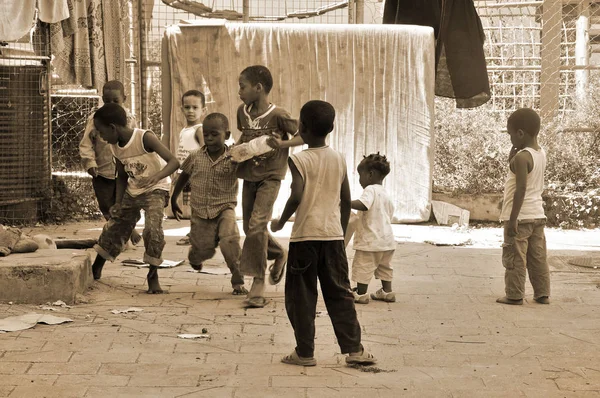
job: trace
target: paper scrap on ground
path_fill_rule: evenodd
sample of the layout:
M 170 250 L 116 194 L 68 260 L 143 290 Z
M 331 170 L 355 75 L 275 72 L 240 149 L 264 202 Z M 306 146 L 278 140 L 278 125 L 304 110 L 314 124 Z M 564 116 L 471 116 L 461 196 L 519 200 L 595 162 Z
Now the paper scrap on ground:
M 187 272 L 198 273 L 208 274 L 215 275 L 225 275 L 230 274 L 230 270 L 225 266 L 219 267 L 213 267 L 204 265 L 203 269 L 200 271 L 195 270 L 191 268 L 187 270 Z
M 179 333 L 178 338 L 187 339 L 209 339 L 211 335 L 207 334 L 180 334 Z
M 64 301 L 60 300 L 54 302 L 50 305 L 54 306 L 58 306 L 64 308 L 71 308 L 71 306 L 67 305 Z
M 144 262 L 143 260 L 133 259 L 126 259 L 121 262 L 125 266 L 130 266 L 134 267 L 141 268 L 149 267 L 149 264 Z M 163 260 L 163 261 L 159 266 L 159 268 L 170 268 L 178 266 L 184 263 L 185 260 L 177 261 L 167 260 Z
M 72 322 L 72 320 L 68 318 L 63 318 L 50 315 L 33 313 L 0 319 L 0 331 L 10 332 L 29 329 L 34 327 L 38 323 L 53 325 L 60 324 L 68 322 Z
M 110 311 L 111 313 L 116 314 L 126 313 L 135 312 L 142 312 L 143 310 L 143 309 L 135 307 L 131 307 L 123 310 L 119 310 L 115 309 Z
M 463 246 L 472 245 L 473 243 L 471 239 L 466 239 L 462 237 L 455 237 L 449 236 L 439 240 L 425 240 L 424 243 L 426 243 L 437 246 Z
M 577 257 L 570 259 L 568 262 L 569 264 L 581 267 L 596 269 L 600 268 L 600 259 L 598 258 L 586 257 Z

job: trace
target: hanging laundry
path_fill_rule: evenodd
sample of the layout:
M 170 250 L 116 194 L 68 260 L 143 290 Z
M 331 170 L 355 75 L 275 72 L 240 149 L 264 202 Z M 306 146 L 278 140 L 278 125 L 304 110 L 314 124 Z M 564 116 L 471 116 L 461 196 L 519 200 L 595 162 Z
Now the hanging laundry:
M 490 90 L 485 57 L 483 47 L 485 37 L 481 22 L 472 0 L 386 0 L 383 19 L 383 24 L 410 24 L 428 26 L 433 27 L 436 40 L 436 68 L 435 95 L 456 99 L 456 107 L 461 108 L 470 108 L 482 105 L 490 99 Z
M 39 20 L 48 23 L 54 23 L 62 21 L 69 18 L 69 11 L 68 4 L 67 0 L 38 0 Z
M 103 37 L 105 58 L 106 66 L 107 80 L 117 80 L 124 81 L 126 73 L 126 66 L 125 62 L 127 51 L 127 37 L 128 31 L 127 26 L 122 23 L 123 20 L 129 21 L 128 4 L 128 0 L 102 0 L 103 30 Z
M 68 84 L 77 84 L 87 88 L 95 88 L 100 90 L 106 81 L 106 68 L 104 48 L 102 5 L 100 0 L 68 0 L 69 18 L 60 22 L 50 24 L 50 35 L 52 54 L 54 58 L 52 62 L 55 70 L 64 82 Z
M 31 30 L 34 24 L 36 0 L 2 0 L 0 7 L 0 41 L 14 41 L 19 39 L 28 34 Z

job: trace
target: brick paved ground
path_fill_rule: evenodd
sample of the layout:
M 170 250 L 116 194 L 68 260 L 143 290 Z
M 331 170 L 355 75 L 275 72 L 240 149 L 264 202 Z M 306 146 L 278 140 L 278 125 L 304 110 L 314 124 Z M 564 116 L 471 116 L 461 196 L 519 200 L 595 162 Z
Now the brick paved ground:
M 550 247 L 588 250 L 550 250 L 553 288 L 552 305 L 545 306 L 534 303 L 528 286 L 528 300 L 522 307 L 504 306 L 493 302 L 503 291 L 503 270 L 500 264 L 500 229 L 479 230 L 459 237 L 472 236 L 476 245 L 464 247 L 442 247 L 408 241 L 447 236 L 449 229 L 399 226 L 396 231 L 400 242 L 394 260 L 397 303 L 374 302 L 357 308 L 363 332 L 363 343 L 380 361 L 376 368 L 356 369 L 345 367 L 327 315 L 317 317 L 317 367 L 305 368 L 281 364 L 278 359 L 292 350 L 295 341 L 284 309 L 283 286 L 269 287 L 267 295 L 272 301 L 263 309 L 242 309 L 241 298 L 230 295 L 229 276 L 192 273 L 187 265 L 160 271 L 161 282 L 168 294 L 152 295 L 143 294 L 146 270 L 126 267 L 118 263 L 106 265 L 102 281 L 97 282 L 79 305 L 51 313 L 72 318 L 75 322 L 56 326 L 38 325 L 34 329 L 0 335 L 0 397 L 366 397 L 600 397 L 600 271 L 571 266 L 566 261 L 572 256 L 594 255 L 594 236 L 589 233 L 548 232 Z M 84 223 L 34 229 L 58 237 L 88 237 L 97 235 L 101 223 Z M 164 258 L 184 259 L 186 249 L 174 244 L 183 235 L 185 223 L 166 222 L 168 246 Z M 42 310 L 36 306 L 0 304 L 1 317 Z M 181 333 L 200 333 L 206 328 L 211 339 L 185 340 L 176 337 Z M 114 315 L 109 310 L 142 307 L 144 312 Z M 206 265 L 215 271 L 226 268 L 220 255 Z M 142 257 L 140 248 L 124 252 L 119 259 Z M 71 251 L 61 250 L 59 255 L 68 258 Z M 326 311 L 321 300 L 318 310 Z M 378 288 L 373 281 L 370 290 Z

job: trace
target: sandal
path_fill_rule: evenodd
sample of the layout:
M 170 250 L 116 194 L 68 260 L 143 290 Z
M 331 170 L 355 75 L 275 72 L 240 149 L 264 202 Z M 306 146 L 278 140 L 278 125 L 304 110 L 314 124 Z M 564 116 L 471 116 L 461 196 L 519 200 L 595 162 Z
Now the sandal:
M 373 355 L 367 352 L 363 349 L 360 355 L 348 355 L 345 360 L 347 364 L 354 364 L 369 365 L 374 364 L 378 361 L 377 360 Z
M 280 361 L 283 363 L 300 366 L 316 366 L 317 363 L 315 357 L 300 357 L 297 353 L 295 349 L 292 353 L 283 357 Z
M 235 286 L 233 289 L 232 295 L 246 295 L 248 294 L 248 290 L 242 285 L 238 286 Z
M 281 258 L 276 259 L 273 263 L 269 268 L 269 283 L 272 285 L 276 285 L 281 282 L 284 274 L 288 256 L 285 250 Z
M 190 240 L 189 236 L 185 236 L 177 241 L 176 244 L 177 245 L 181 246 L 190 245 Z
M 267 303 L 267 302 L 266 298 L 262 297 L 252 297 L 244 301 L 244 305 L 245 304 L 247 308 L 263 308 Z

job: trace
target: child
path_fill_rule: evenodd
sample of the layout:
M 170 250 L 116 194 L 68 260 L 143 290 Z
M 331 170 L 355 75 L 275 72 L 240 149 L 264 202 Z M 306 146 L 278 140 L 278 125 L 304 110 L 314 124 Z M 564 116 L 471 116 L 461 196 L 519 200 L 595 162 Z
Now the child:
M 241 272 L 254 278 L 246 303 L 250 307 L 263 307 L 267 304 L 264 295 L 265 286 L 264 282 L 267 260 L 275 260 L 270 269 L 269 283 L 276 284 L 281 281 L 287 259 L 287 253 L 268 232 L 267 225 L 271 217 L 274 203 L 277 197 L 282 180 L 286 175 L 288 153 L 288 149 L 278 149 L 238 164 L 237 177 L 244 180 L 242 194 L 243 226 L 246 236 L 243 246 L 240 265 Z M 241 72 L 239 79 L 239 95 L 243 103 L 237 110 L 237 125 L 242 134 L 237 144 L 246 143 L 255 138 L 267 135 L 274 135 L 284 140 L 297 132 L 297 121 L 291 118 L 287 111 L 270 103 L 268 97 L 273 84 L 273 80 L 270 71 L 264 66 L 257 65 L 248 67 Z
M 88 120 L 82 139 L 79 145 L 79 150 L 83 166 L 92 177 L 93 188 L 97 199 L 100 210 L 107 221 L 110 217 L 109 210 L 115 203 L 116 193 L 116 170 L 113 155 L 109 145 L 105 141 L 101 139 L 98 132 L 94 127 L 93 114 Z M 120 81 L 115 80 L 107 82 L 103 87 L 102 96 L 103 104 L 113 103 L 122 106 L 126 99 L 125 90 L 123 85 Z M 134 116 L 126 108 L 127 122 L 128 127 L 133 128 L 137 128 L 137 123 Z M 132 232 L 131 240 L 133 244 L 137 244 L 142 238 L 135 229 Z
M 317 297 L 317 277 L 320 281 L 322 294 L 342 353 L 350 355 L 345 359 L 348 364 L 371 364 L 376 362 L 375 358 L 364 350 L 361 343 L 361 331 L 348 278 L 348 265 L 344 245 L 344 234 L 348 223 L 351 201 L 345 161 L 342 155 L 326 145 L 326 138 L 333 128 L 335 110 L 329 103 L 321 101 L 310 101 L 301 108 L 299 132 L 309 148 L 290 157 L 289 162 L 292 178 L 291 193 L 280 219 L 272 222 L 271 230 L 275 232 L 282 229 L 288 219 L 296 212 L 289 248 L 289 257 L 285 287 L 285 300 L 286 310 L 294 331 L 297 346 L 293 352 L 281 359 L 285 363 L 304 366 L 316 366 L 314 351 L 315 323 Z
M 239 262 L 241 254 L 239 231 L 236 222 L 235 208 L 237 204 L 238 183 L 236 175 L 236 165 L 232 163 L 228 156 L 228 148 L 224 143 L 230 136 L 228 117 L 219 113 L 211 113 L 204 119 L 203 128 L 204 146 L 197 150 L 191 152 L 184 162 L 171 199 L 172 212 L 178 220 L 182 212 L 176 201 L 184 186 L 191 181 L 191 229 L 190 234 L 191 246 L 188 257 L 191 266 L 196 270 L 202 270 L 202 262 L 213 257 L 217 243 L 232 274 L 231 281 L 234 295 L 248 294 L 244 286 L 244 279 L 239 270 Z
M 97 243 L 94 247 L 98 254 L 92 266 L 94 279 L 100 279 L 105 260 L 113 261 L 121 253 L 123 246 L 140 217 L 140 210 L 145 210 L 145 225 L 143 236 L 145 249 L 144 261 L 150 265 L 147 277 L 148 283 L 148 293 L 162 293 L 157 273 L 158 267 L 162 262 L 162 251 L 165 244 L 162 226 L 163 210 L 167 203 L 170 184 L 169 176 L 179 168 L 179 163 L 173 154 L 164 146 L 152 132 L 127 127 L 126 112 L 117 104 L 106 104 L 94 114 L 94 124 L 101 137 L 109 143 L 116 161 L 117 171 L 116 203 L 110 209 L 111 218 L 104 227 Z
M 504 223 L 504 242 L 502 246 L 502 262 L 505 268 L 505 296 L 496 300 L 500 304 L 522 305 L 525 288 L 526 269 L 534 291 L 534 300 L 541 304 L 549 304 L 550 286 L 550 278 L 546 255 L 546 243 L 544 229 L 546 218 L 543 207 L 542 193 L 544 185 L 544 175 L 546 164 L 546 153 L 538 144 L 537 138 L 540 127 L 540 118 L 534 110 L 527 108 L 521 108 L 512 113 L 507 122 L 507 129 L 513 146 L 509 160 L 510 165 L 504 191 L 504 199 L 500 218 Z
M 181 131 L 179 135 L 179 142 L 177 152 L 177 158 L 181 165 L 191 152 L 201 147 L 203 144 L 201 118 L 206 114 L 205 98 L 204 94 L 197 90 L 188 90 L 183 94 L 181 110 L 186 118 L 186 126 Z M 184 206 L 189 204 L 190 187 L 188 183 L 183 189 L 184 195 L 179 204 Z M 190 245 L 189 232 L 185 237 L 176 242 L 177 245 Z M 173 185 L 174 187 L 181 172 L 181 168 L 174 177 Z
M 382 185 L 383 179 L 390 173 L 390 166 L 386 157 L 377 153 L 365 157 L 358 166 L 359 181 L 364 190 L 360 198 L 351 202 L 352 209 L 359 210 L 354 242 L 355 255 L 352 270 L 352 280 L 358 284 L 354 293 L 355 303 L 366 304 L 370 301 L 367 293 L 368 285 L 373 275 L 382 281 L 382 288 L 369 296 L 374 300 L 380 300 L 388 302 L 395 302 L 395 294 L 392 290 L 393 270 L 391 263 L 396 245 L 391 223 L 395 206 Z

